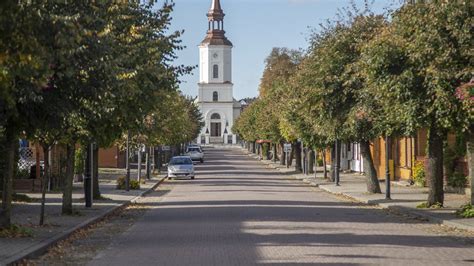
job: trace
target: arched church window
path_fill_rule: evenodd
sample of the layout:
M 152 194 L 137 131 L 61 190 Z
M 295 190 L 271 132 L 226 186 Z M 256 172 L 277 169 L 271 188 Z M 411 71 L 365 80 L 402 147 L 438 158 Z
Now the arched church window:
M 219 77 L 218 71 L 219 69 L 218 70 L 218 65 L 216 64 L 214 65 L 213 66 L 213 78 L 216 79 Z
M 211 119 L 220 119 L 221 118 L 219 114 L 218 113 L 214 113 L 211 115 Z
M 218 101 L 218 93 L 219 92 L 215 91 L 213 93 L 213 101 L 216 102 Z

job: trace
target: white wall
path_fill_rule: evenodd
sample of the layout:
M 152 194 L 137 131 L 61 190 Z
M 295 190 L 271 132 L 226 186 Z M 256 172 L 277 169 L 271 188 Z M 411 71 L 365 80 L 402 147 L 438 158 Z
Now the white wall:
M 232 46 L 225 46 L 199 46 L 200 56 L 200 83 L 217 83 L 232 82 Z M 214 64 L 218 64 L 218 78 L 214 79 L 212 73 Z M 217 58 L 214 57 L 214 54 L 217 54 Z
M 199 84 L 199 93 L 198 98 L 199 102 L 212 102 L 213 100 L 213 92 L 216 91 L 218 92 L 218 101 L 221 102 L 232 102 L 233 100 L 233 85 L 231 84 Z

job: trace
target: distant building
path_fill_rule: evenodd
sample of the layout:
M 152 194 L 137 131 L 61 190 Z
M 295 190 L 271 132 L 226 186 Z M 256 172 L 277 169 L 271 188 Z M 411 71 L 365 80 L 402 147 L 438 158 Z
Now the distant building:
M 245 108 L 246 109 L 252 102 L 253 102 L 258 98 L 256 97 L 246 97 L 248 98 L 244 98 L 239 101 L 241 105 L 241 114 Z

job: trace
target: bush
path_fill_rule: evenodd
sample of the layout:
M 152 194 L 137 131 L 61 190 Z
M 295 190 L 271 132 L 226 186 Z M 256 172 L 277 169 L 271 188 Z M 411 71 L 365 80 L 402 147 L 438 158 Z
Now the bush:
M 459 210 L 455 213 L 458 215 L 464 218 L 473 218 L 474 216 L 474 209 L 472 205 L 471 204 L 468 204 L 461 206 L 461 210 Z
M 425 174 L 424 163 L 421 161 L 416 161 L 414 166 L 413 169 L 413 180 L 417 186 L 422 186 L 423 188 L 426 184 L 426 178 Z
M 118 189 L 122 189 L 122 190 L 126 189 L 126 176 L 120 176 L 117 180 L 117 184 L 116 188 Z M 138 181 L 139 180 L 132 180 L 131 178 L 130 183 L 130 189 L 135 190 L 136 190 L 140 189 L 140 185 Z
M 467 182 L 467 177 L 463 174 L 458 172 L 454 172 L 452 175 L 448 176 L 447 185 L 456 188 L 463 188 L 466 186 Z

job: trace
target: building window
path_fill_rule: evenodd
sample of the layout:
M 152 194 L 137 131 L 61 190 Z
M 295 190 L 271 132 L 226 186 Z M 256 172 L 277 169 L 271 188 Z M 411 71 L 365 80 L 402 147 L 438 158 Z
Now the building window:
M 219 92 L 215 91 L 213 93 L 213 101 L 216 102 L 218 101 L 218 93 Z
M 218 113 L 213 113 L 211 116 L 211 118 L 212 120 L 216 119 L 217 120 L 221 118 L 219 114 Z
M 218 71 L 219 69 L 218 70 L 218 65 L 216 64 L 214 65 L 213 66 L 213 78 L 216 79 L 219 77 Z

